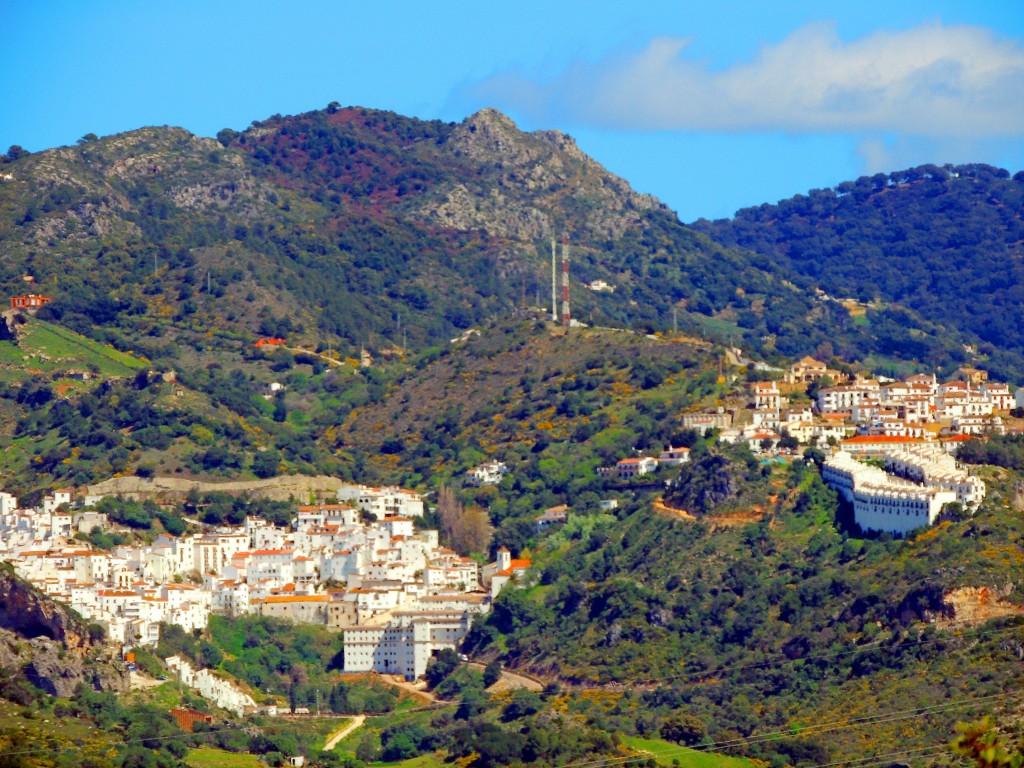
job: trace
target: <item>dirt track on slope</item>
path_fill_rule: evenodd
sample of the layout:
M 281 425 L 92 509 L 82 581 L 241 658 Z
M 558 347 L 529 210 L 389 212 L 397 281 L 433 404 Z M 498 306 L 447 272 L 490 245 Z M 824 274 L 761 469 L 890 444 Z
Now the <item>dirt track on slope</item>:
M 333 749 L 338 743 L 364 724 L 366 717 L 365 715 L 356 715 L 344 726 L 339 730 L 332 734 L 324 746 L 322 751 L 328 751 Z
M 721 515 L 709 515 L 703 518 L 699 518 L 685 510 L 673 507 L 665 503 L 663 499 L 657 499 L 652 504 L 654 511 L 660 514 L 692 522 L 702 522 L 710 526 L 713 531 L 718 529 L 744 525 L 761 521 L 765 516 L 764 510 L 760 506 L 755 506 L 748 510 L 743 510 Z

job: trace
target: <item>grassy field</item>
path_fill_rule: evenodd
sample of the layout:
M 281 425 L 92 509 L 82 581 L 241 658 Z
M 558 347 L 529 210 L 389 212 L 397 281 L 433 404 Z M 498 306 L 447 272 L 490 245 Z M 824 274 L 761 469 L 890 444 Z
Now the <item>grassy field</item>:
M 625 736 L 621 736 L 622 742 L 633 749 L 651 756 L 660 764 L 667 766 L 678 765 L 684 768 L 753 768 L 754 763 L 750 760 L 694 750 L 664 740 Z
M 4 379 L 11 383 L 17 383 L 27 378 L 30 373 L 60 376 L 62 372 L 73 370 L 93 370 L 102 378 L 130 376 L 146 365 L 145 361 L 84 337 L 58 325 L 32 319 L 24 326 L 18 345 L 11 342 L 0 342 L 0 369 L 4 369 Z
M 189 751 L 184 762 L 192 768 L 255 768 L 261 764 L 257 755 L 248 754 L 239 754 L 213 748 L 197 748 Z

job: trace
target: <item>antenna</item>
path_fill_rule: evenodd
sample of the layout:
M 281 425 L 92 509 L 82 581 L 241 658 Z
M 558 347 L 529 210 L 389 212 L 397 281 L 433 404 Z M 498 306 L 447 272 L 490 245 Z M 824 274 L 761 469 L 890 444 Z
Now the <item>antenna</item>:
M 569 256 L 568 235 L 563 235 L 562 263 L 562 327 L 568 329 L 571 321 L 569 295 Z
M 552 235 L 551 242 L 551 286 L 552 314 L 551 312 L 552 321 L 557 321 L 558 317 L 557 298 L 557 281 L 556 258 L 556 240 L 554 235 Z

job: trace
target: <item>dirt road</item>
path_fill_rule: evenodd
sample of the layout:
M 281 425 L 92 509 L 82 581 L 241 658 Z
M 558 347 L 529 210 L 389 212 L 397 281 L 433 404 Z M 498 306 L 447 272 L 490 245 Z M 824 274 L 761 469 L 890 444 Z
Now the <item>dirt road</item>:
M 421 681 L 417 683 L 413 683 L 406 681 L 404 677 L 400 675 L 393 675 L 381 674 L 380 679 L 385 683 L 410 693 L 416 700 L 422 704 L 432 704 L 437 702 L 437 698 L 432 692 L 425 690 L 425 684 Z
M 544 685 L 540 682 L 532 678 L 521 675 L 506 669 L 502 667 L 501 674 L 501 679 L 492 686 L 490 690 L 494 691 L 507 690 L 519 688 L 525 688 L 532 691 L 539 692 L 544 689 Z M 468 666 L 479 671 L 484 672 L 485 665 L 475 662 L 469 662 Z
M 129 672 L 130 684 L 130 689 L 135 690 L 144 689 L 158 686 L 165 682 L 134 671 Z
M 366 719 L 366 715 L 355 715 L 347 724 L 330 736 L 328 740 L 323 747 L 323 751 L 331 751 L 340 741 L 348 736 L 364 724 Z

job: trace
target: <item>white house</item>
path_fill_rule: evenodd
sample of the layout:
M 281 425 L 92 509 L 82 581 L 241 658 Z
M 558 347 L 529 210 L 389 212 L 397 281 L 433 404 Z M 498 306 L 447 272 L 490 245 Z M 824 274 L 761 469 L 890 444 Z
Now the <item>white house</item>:
M 658 459 L 651 457 L 630 457 L 616 462 L 616 472 L 619 478 L 630 478 L 654 472 L 658 467 Z

